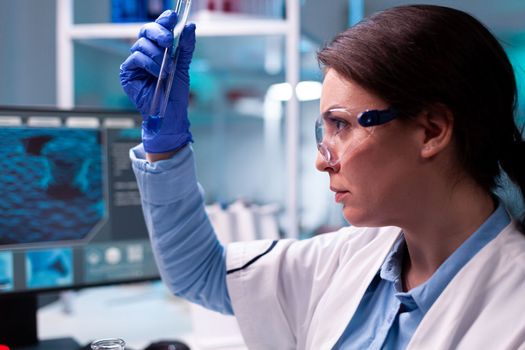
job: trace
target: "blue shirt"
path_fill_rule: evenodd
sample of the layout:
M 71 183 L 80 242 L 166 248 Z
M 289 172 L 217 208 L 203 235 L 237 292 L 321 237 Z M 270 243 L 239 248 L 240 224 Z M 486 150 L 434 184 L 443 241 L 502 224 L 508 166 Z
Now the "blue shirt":
M 234 314 L 226 283 L 226 267 L 225 250 L 218 241 L 204 210 L 203 196 L 197 184 L 191 148 L 186 146 L 172 158 L 150 164 L 144 160 L 145 156 L 142 146 L 137 146 L 129 152 L 141 194 L 144 214 L 149 233 L 156 237 L 153 247 L 156 253 L 160 272 L 164 281 L 173 293 L 211 309 L 228 314 Z M 501 203 L 497 209 L 476 232 L 472 235 L 445 261 L 428 281 L 406 293 L 402 291 L 401 274 L 402 261 L 406 246 L 403 235 L 397 240 L 366 292 L 348 326 L 336 345 L 335 349 L 405 349 L 415 330 L 430 307 L 458 271 L 480 250 L 510 223 L 510 218 Z

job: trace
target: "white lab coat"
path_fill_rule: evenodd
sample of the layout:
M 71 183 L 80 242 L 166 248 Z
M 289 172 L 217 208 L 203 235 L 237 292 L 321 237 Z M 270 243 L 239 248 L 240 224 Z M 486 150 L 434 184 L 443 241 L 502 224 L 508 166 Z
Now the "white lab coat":
M 337 232 L 323 235 L 305 241 L 282 240 L 268 253 L 247 268 L 228 275 L 227 282 L 233 308 L 245 340 L 250 349 L 331 349 L 342 334 L 356 310 L 365 291 L 400 233 L 400 229 L 395 227 L 378 228 L 345 228 Z M 438 298 L 422 320 L 408 345 L 408 349 L 525 349 L 525 236 L 516 230 L 513 222 L 472 258 L 456 275 Z M 227 269 L 238 268 L 269 247 L 270 241 L 232 243 L 227 249 Z

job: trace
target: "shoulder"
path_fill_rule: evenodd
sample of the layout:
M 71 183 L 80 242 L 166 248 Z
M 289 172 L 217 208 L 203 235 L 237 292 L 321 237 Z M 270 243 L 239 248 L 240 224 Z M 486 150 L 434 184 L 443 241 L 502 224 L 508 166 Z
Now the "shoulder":
M 522 314 L 525 307 L 525 237 L 517 228 L 515 222 L 511 222 L 500 234 L 484 247 L 459 271 L 432 306 L 418 328 L 411 341 L 411 348 L 418 349 L 441 344 L 448 338 L 446 348 L 477 349 L 517 349 L 516 344 L 522 344 L 525 340 L 525 319 Z
M 334 249 L 338 251 L 341 256 L 349 254 L 353 254 L 369 247 L 375 249 L 380 245 L 391 245 L 391 238 L 397 237 L 402 232 L 400 228 L 391 226 L 385 227 L 361 227 L 349 226 L 334 232 L 323 234 L 306 241 L 302 243 L 311 249 L 331 248 L 332 254 Z
M 505 266 L 514 271 L 514 273 L 519 273 L 525 276 L 525 234 L 519 231 L 517 223 L 513 220 L 494 240 L 489 246 L 494 246 L 490 250 L 491 255 L 496 258 Z
M 342 285 L 337 276 L 342 276 L 343 271 L 352 271 L 351 267 L 368 271 L 369 265 L 360 257 L 374 251 L 378 243 L 386 246 L 391 239 L 382 239 L 384 235 L 398 236 L 400 228 L 368 228 L 346 227 L 337 231 L 302 240 L 284 239 L 277 241 L 234 242 L 228 245 L 226 254 L 227 268 L 231 272 L 227 274 L 227 284 L 234 311 L 248 344 L 260 348 L 296 348 L 298 336 L 310 322 L 320 300 L 330 288 L 335 289 Z M 276 339 L 268 338 L 268 334 L 277 335 Z
M 272 241 L 235 242 L 227 246 L 228 269 L 234 266 L 241 266 L 253 258 L 266 252 L 267 258 L 261 260 L 257 265 L 266 264 L 273 265 L 277 263 L 294 264 L 299 264 L 304 268 L 321 262 L 326 266 L 339 263 L 340 259 L 367 248 L 376 249 L 378 245 L 391 244 L 391 239 L 384 239 L 390 237 L 397 237 L 401 230 L 397 227 L 386 227 L 374 228 L 349 226 L 330 233 L 325 233 L 305 240 L 285 239 L 280 240 L 270 249 Z
M 504 290 L 508 288 L 515 290 L 519 289 L 525 293 L 525 235 L 519 231 L 515 221 L 511 221 L 494 239 L 483 247 L 465 266 L 456 276 L 455 280 L 461 281 L 461 283 L 466 284 L 470 282 L 474 283 L 482 277 L 489 285 L 494 287 L 490 290 Z M 479 291 L 491 289 L 486 286 Z M 517 285 L 512 281 L 520 281 Z
M 365 227 L 347 226 L 335 231 L 318 235 L 306 240 L 299 241 L 297 242 L 306 245 L 311 245 L 328 246 L 339 245 L 352 246 L 356 248 L 363 247 L 373 241 L 385 236 L 398 235 L 400 231 L 400 228 L 391 226 L 385 227 Z

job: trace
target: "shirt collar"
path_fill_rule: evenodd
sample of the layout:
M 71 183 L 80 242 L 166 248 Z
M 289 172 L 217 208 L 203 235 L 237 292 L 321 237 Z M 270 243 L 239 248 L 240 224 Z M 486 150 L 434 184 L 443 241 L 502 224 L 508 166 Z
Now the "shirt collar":
M 381 278 L 387 281 L 395 283 L 400 281 L 402 266 L 403 257 L 405 252 L 406 247 L 406 243 L 403 233 L 396 239 L 390 251 L 386 257 L 384 262 L 381 267 L 379 273 Z
M 510 217 L 503 205 L 499 202 L 497 208 L 481 226 L 450 256 L 445 261 L 436 271 L 429 280 L 407 292 L 402 292 L 402 285 L 401 276 L 403 256 L 406 250 L 406 243 L 403 235 L 400 235 L 393 245 L 380 269 L 379 274 L 382 279 L 392 283 L 396 292 L 395 295 L 402 303 L 412 309 L 412 299 L 425 314 L 448 284 L 461 268 L 488 243 L 498 235 L 511 221 Z

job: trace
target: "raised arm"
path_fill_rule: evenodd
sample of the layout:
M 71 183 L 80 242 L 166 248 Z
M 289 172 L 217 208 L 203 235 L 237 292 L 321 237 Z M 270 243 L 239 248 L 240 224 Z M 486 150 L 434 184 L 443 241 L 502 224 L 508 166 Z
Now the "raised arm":
M 225 313 L 233 313 L 226 285 L 226 270 L 224 250 L 217 238 L 205 212 L 203 196 L 195 176 L 193 156 L 189 144 L 192 140 L 187 110 L 189 99 L 189 69 L 195 45 L 195 25 L 189 24 L 183 29 L 179 44 L 179 51 L 172 89 L 169 93 L 166 111 L 159 129 L 152 128 L 150 108 L 165 49 L 173 44 L 172 30 L 177 22 L 176 13 L 167 10 L 155 22 L 146 24 L 140 31 L 139 38 L 131 49 L 131 54 L 121 66 L 120 75 L 121 85 L 142 115 L 142 144 L 133 149 L 130 154 L 140 190 L 144 214 L 158 266 L 163 279 L 173 293 L 212 309 Z

